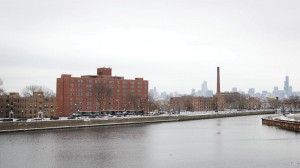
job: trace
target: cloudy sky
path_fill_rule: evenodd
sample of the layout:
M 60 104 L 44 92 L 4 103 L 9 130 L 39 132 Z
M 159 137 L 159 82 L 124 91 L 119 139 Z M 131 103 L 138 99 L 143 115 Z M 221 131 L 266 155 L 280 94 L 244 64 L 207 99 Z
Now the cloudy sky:
M 285 75 L 290 75 L 290 82 L 294 90 L 300 90 L 300 77 L 299 73 L 300 57 L 300 0 L 294 0 L 0 0 L 0 77 L 3 81 L 3 87 L 7 92 L 20 91 L 26 86 L 31 84 L 44 85 L 56 91 L 56 79 L 62 74 L 71 74 L 75 76 L 90 74 L 96 74 L 96 67 L 111 67 L 114 75 L 123 76 L 127 78 L 143 77 L 149 81 L 149 88 L 156 86 L 159 91 L 190 93 L 192 88 L 200 89 L 202 81 L 207 80 L 209 89 L 216 90 L 216 67 L 221 66 L 221 91 L 230 90 L 233 86 L 246 91 L 253 86 L 258 91 L 266 90 L 272 91 L 274 86 L 282 87 Z

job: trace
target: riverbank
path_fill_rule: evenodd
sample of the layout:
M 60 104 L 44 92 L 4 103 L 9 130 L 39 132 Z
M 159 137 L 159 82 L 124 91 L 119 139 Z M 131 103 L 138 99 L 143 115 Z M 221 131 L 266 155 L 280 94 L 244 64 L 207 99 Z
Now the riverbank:
M 140 124 L 154 123 L 179 121 L 198 120 L 216 118 L 232 117 L 252 115 L 274 114 L 276 112 L 271 110 L 264 111 L 246 111 L 224 112 L 208 113 L 210 114 L 204 113 L 198 113 L 194 115 L 191 114 L 187 115 L 174 115 L 152 116 L 126 117 L 107 118 L 87 119 L 63 120 L 46 121 L 26 122 L 14 122 L 0 123 L 0 133 L 15 132 L 44 130 L 59 129 L 76 128 L 87 127 L 106 126 L 117 125 Z

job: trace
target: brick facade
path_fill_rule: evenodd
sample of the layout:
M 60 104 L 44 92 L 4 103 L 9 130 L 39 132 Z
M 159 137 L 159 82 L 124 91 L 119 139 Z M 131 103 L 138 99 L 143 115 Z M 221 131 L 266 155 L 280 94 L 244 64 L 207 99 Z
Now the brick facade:
M 31 118 L 42 117 L 37 115 L 39 114 L 37 113 L 42 112 L 43 113 L 43 117 L 48 117 L 55 116 L 56 114 L 56 98 L 54 97 L 45 97 L 43 93 L 44 92 L 34 92 L 32 97 L 22 97 L 16 92 L 14 93 L 9 93 L 9 95 L 2 95 L 0 98 L 0 118 L 8 118 L 13 116 L 15 118 Z M 10 116 L 10 113 L 12 113 L 12 116 Z
M 148 112 L 147 104 L 148 102 L 148 81 L 142 78 L 128 79 L 124 79 L 124 77 L 112 76 L 112 68 L 97 68 L 97 75 L 87 75 L 79 77 L 72 77 L 71 75 L 67 75 L 63 74 L 60 78 L 57 78 L 57 88 L 56 95 L 57 99 L 58 116 L 68 116 L 74 113 L 80 112 L 81 113 L 116 113 L 125 111 L 130 112 Z
M 213 97 L 199 97 L 189 96 L 175 97 L 171 97 L 170 102 L 171 109 L 175 111 L 220 111 L 224 110 L 224 101 L 223 97 L 216 95 Z

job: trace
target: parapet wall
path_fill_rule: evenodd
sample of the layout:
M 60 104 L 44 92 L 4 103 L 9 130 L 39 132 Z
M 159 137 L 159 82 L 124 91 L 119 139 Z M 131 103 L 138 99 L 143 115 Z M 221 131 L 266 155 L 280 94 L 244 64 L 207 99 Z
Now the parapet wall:
M 43 121 L 29 122 L 16 122 L 0 123 L 0 133 L 9 132 L 27 131 L 42 130 L 57 129 L 72 128 L 87 127 L 104 126 L 115 125 L 136 124 L 155 123 L 164 122 L 183 121 L 194 120 L 207 119 L 216 118 L 231 117 L 251 115 L 274 114 L 276 111 L 255 111 L 253 112 L 247 112 L 225 113 L 219 113 L 199 115 L 181 115 L 159 116 L 153 116 L 131 117 L 114 118 L 104 119 L 92 119 L 86 120 L 82 119 L 70 120 Z

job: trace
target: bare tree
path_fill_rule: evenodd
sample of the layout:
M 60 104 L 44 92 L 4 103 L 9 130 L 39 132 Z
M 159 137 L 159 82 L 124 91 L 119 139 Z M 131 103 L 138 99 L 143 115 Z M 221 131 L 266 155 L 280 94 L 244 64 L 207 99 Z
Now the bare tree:
M 43 92 L 45 97 L 54 97 L 55 95 L 55 93 L 53 92 L 54 91 L 44 86 L 36 85 L 29 85 L 31 86 L 26 86 L 22 91 L 23 96 L 26 97 L 31 97 L 33 96 L 33 92 Z
M 144 101 L 146 100 L 142 99 L 143 98 L 139 95 L 129 94 L 128 97 L 128 99 L 130 103 L 130 108 L 132 108 L 136 113 L 139 112 L 144 111 Z
M 130 107 L 128 108 L 131 108 L 136 112 L 140 110 L 141 110 L 141 97 L 137 95 L 133 94 L 128 94 L 128 101 L 129 99 Z
M 246 107 L 247 101 L 247 97 L 248 96 L 244 95 L 241 94 L 238 101 L 238 107 L 240 110 L 248 108 Z
M 6 95 L 7 94 L 3 88 L 0 88 L 0 97 L 2 95 Z
M 183 105 L 185 109 L 185 110 L 189 111 L 193 111 L 193 109 L 192 100 L 190 96 L 186 96 L 182 97 L 183 99 Z M 179 110 L 180 112 L 180 109 Z
M 96 83 L 92 89 L 92 93 L 95 98 L 95 100 L 96 100 L 99 111 L 100 112 L 102 112 L 102 110 L 104 106 L 105 99 L 111 96 L 113 91 L 111 88 L 104 84 L 98 83 Z
M 300 97 L 298 96 L 290 96 L 290 97 L 284 100 L 284 103 L 287 105 L 289 105 L 291 111 L 293 108 L 298 109 L 300 102 Z
M 153 95 L 149 94 L 148 97 L 148 106 L 149 112 L 153 112 L 153 111 L 158 109 L 158 106 L 154 99 Z
M 0 88 L 0 97 L 2 95 L 6 95 L 5 91 L 1 86 Z M 3 81 L 0 77 L 0 86 L 4 85 L 3 84 Z

